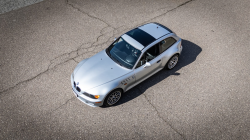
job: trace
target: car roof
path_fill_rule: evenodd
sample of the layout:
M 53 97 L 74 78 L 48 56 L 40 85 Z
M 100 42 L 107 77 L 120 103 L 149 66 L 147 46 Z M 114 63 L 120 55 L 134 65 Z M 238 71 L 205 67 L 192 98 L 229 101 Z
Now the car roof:
M 136 29 L 131 30 L 125 34 L 129 36 L 144 46 L 144 47 L 156 40 L 155 38 L 146 32 L 138 28 L 134 28 Z
M 167 34 L 171 33 L 171 31 L 166 29 L 166 26 L 164 29 L 164 26 L 159 24 L 153 23 L 148 23 L 150 24 L 146 24 L 139 27 L 139 29 L 143 30 L 144 31 L 152 36 L 156 39 L 157 39 Z
M 123 35 L 125 35 L 129 36 L 133 41 L 137 41 L 140 45 L 136 48 L 140 48 L 140 50 L 141 50 L 151 43 L 163 36 L 167 34 L 172 33 L 172 31 L 166 27 L 158 23 L 150 23 L 143 25 L 128 32 Z M 129 42 L 131 42 L 128 39 L 126 40 Z M 136 47 L 135 45 L 134 47 Z
M 121 36 L 123 39 L 131 45 L 139 50 L 141 50 L 145 47 L 143 45 L 128 35 L 126 34 L 125 34 Z

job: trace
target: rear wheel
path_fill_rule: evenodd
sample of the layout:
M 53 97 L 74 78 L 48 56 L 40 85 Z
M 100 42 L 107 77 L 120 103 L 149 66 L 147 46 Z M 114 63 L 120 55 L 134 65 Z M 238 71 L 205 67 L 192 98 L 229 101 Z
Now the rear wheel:
M 117 89 L 115 90 L 114 90 L 108 94 L 104 101 L 104 104 L 103 105 L 107 107 L 111 106 L 117 103 L 120 99 L 122 95 L 122 90 L 121 89 Z
M 169 70 L 174 68 L 176 65 L 178 61 L 179 56 L 180 55 L 176 54 L 174 56 L 170 58 L 168 62 L 166 63 L 165 68 Z

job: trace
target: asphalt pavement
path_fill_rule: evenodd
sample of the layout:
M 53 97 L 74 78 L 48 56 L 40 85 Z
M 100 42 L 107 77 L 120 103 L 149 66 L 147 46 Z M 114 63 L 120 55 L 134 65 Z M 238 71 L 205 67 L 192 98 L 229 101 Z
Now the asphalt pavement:
M 44 0 L 1 0 L 0 3 L 0 14 L 2 14 L 10 11 L 19 9 L 33 4 L 43 1 Z
M 250 51 L 249 47 L 250 27 L 250 1 L 246 0 L 237 1 L 231 0 L 165 0 L 140 0 L 134 1 L 112 0 L 93 1 L 89 0 L 44 0 L 44 1 L 15 10 L 0 14 L 0 139 L 203 139 L 244 139 L 250 139 Z M 150 22 L 158 22 L 168 27 L 183 39 L 183 52 L 176 67 L 169 71 L 164 69 L 127 92 L 116 106 L 107 108 L 98 107 L 94 108 L 88 106 L 76 99 L 71 89 L 70 76 L 78 62 L 95 54 L 108 47 L 115 38 L 135 27 Z

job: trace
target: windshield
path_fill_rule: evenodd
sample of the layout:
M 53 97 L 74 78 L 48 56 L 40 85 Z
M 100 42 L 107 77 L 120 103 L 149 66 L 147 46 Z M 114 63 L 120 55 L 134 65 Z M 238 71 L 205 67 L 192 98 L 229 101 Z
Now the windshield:
M 141 51 L 137 49 L 128 43 L 121 37 L 120 38 L 116 40 L 113 44 L 109 46 L 106 50 L 107 53 L 110 57 L 112 59 L 117 63 L 124 67 L 129 68 L 127 69 L 132 69 L 135 64 L 141 53 Z

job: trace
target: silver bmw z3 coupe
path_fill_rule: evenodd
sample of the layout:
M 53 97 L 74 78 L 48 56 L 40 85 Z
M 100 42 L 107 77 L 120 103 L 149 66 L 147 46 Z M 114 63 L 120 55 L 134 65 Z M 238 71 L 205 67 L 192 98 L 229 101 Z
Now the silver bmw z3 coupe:
M 106 49 L 89 58 L 82 60 L 75 68 L 71 76 L 71 83 L 73 92 L 80 101 L 92 107 L 103 106 L 109 107 L 117 103 L 121 98 L 124 92 L 125 92 L 142 82 L 162 69 L 173 69 L 177 63 L 182 50 L 181 39 L 176 34 L 166 27 L 158 23 L 148 23 L 129 31 L 118 38 Z

